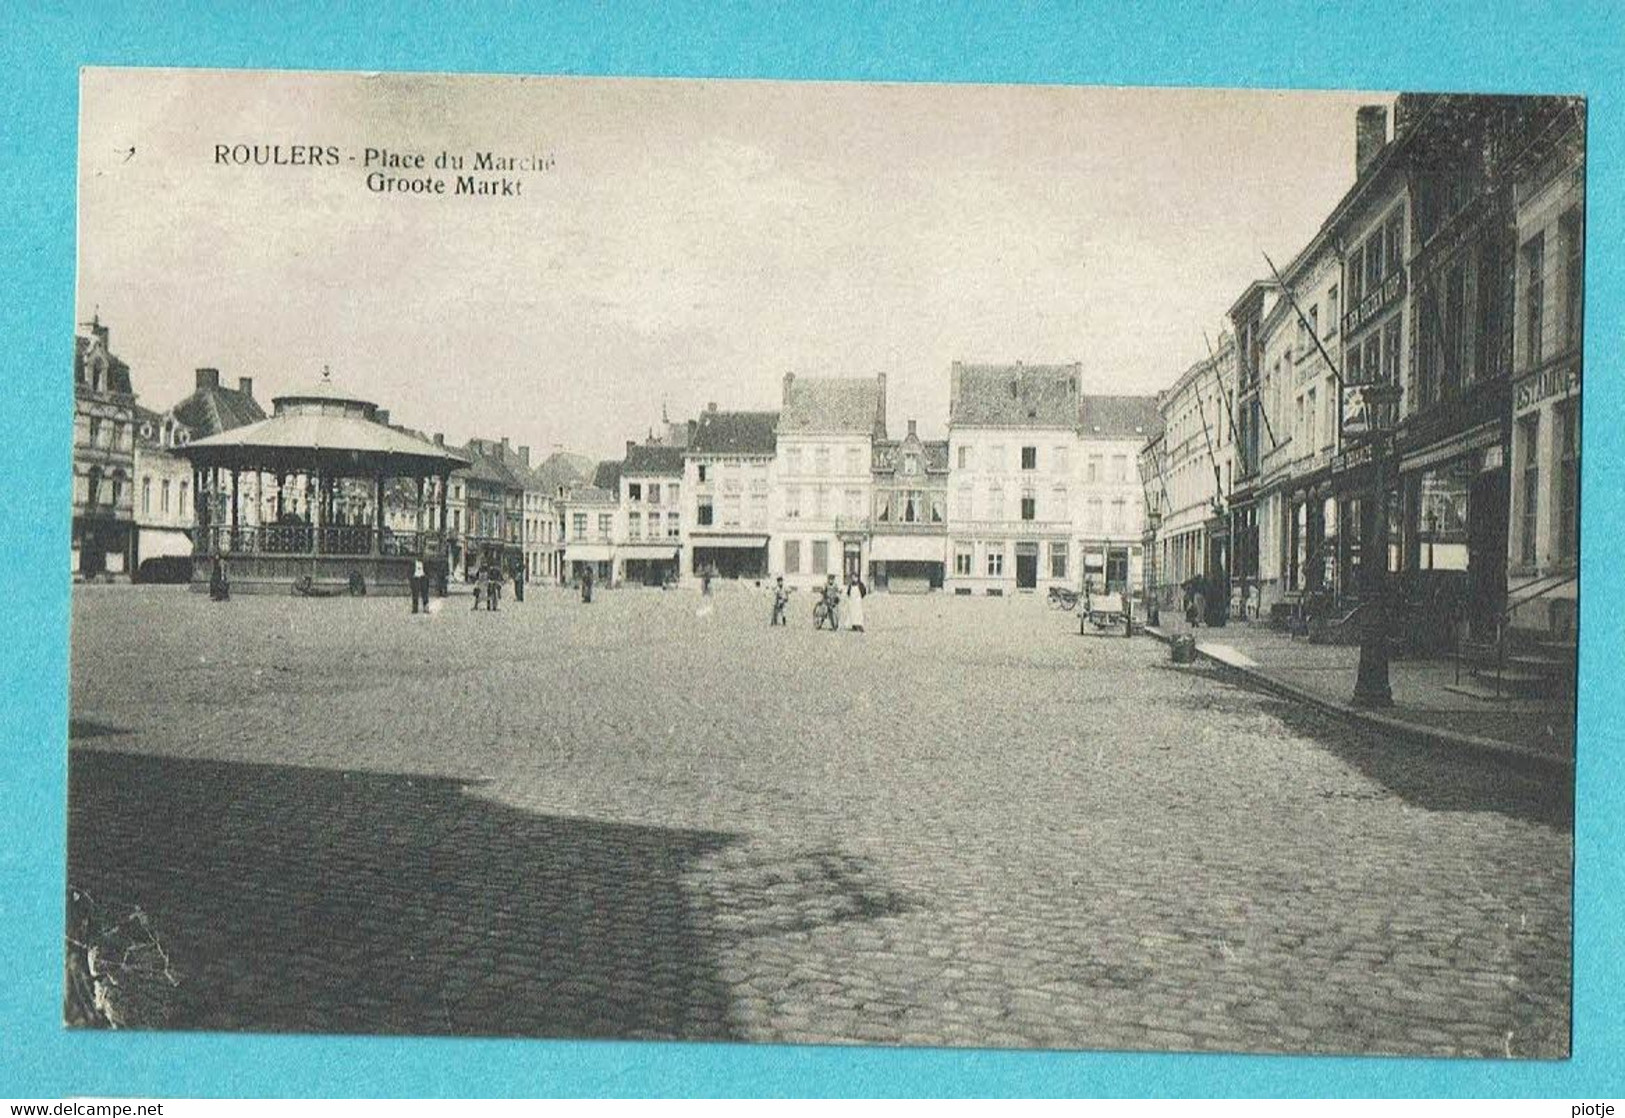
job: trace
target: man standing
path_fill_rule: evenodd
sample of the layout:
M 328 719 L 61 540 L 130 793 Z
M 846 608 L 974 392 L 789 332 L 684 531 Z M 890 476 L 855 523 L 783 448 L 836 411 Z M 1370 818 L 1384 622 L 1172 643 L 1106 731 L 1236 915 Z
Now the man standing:
M 513 579 L 513 587 L 516 604 L 524 602 L 525 570 L 522 563 L 515 568 Z
M 486 572 L 485 566 L 481 565 L 475 568 L 473 584 L 473 611 L 479 611 L 482 602 Z
M 583 603 L 590 603 L 592 599 L 593 577 L 593 567 L 588 564 L 583 567 L 581 579 L 581 594 Z
M 500 592 L 502 573 L 500 563 L 494 562 L 487 566 L 487 580 L 486 584 L 487 606 L 488 611 L 496 611 Z
M 789 591 L 784 584 L 783 576 L 779 576 L 776 580 L 770 626 L 788 626 L 786 614 L 789 595 Z

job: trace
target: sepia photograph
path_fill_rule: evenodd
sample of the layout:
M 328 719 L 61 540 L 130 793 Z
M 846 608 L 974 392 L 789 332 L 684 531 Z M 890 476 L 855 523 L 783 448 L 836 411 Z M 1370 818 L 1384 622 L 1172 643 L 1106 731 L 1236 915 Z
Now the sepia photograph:
M 1571 1052 L 1587 101 L 1580 95 L 678 79 L 89 67 L 80 76 L 63 1020 L 69 1028 L 1567 1060 Z

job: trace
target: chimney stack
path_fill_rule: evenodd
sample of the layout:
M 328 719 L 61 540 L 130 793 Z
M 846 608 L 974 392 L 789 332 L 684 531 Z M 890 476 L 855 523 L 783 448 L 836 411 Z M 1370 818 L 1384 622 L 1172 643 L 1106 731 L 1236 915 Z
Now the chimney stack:
M 951 424 L 960 394 L 962 370 L 962 363 L 956 360 L 952 363 L 950 388 L 949 417 Z
M 253 393 L 253 380 L 249 377 L 239 377 L 239 391 L 246 396 L 252 397 Z
M 907 422 L 908 437 L 917 437 L 917 425 L 916 420 L 911 418 Z
M 707 411 L 714 414 L 717 410 L 717 405 L 715 401 L 710 401 L 707 405 Z
M 433 443 L 438 447 L 444 447 L 445 443 L 445 437 L 443 433 L 434 433 L 433 438 Z
M 626 440 L 626 452 L 629 457 L 636 446 L 635 440 Z
M 390 413 L 388 409 L 379 408 L 375 410 L 376 421 L 383 425 L 389 426 L 390 422 Z
M 521 464 L 528 469 L 530 465 L 530 449 L 528 445 L 521 445 L 518 449 L 519 456 Z
M 1385 106 L 1377 105 L 1359 106 L 1356 116 L 1356 165 L 1357 177 L 1364 174 L 1386 144 L 1388 111 Z
M 215 368 L 196 368 L 196 387 L 199 391 L 219 388 L 219 370 Z
M 508 436 L 502 436 L 500 442 L 504 455 L 509 449 L 510 440 Z
M 782 404 L 789 405 L 795 374 L 791 371 L 787 371 L 784 375 L 783 379 L 782 398 Z

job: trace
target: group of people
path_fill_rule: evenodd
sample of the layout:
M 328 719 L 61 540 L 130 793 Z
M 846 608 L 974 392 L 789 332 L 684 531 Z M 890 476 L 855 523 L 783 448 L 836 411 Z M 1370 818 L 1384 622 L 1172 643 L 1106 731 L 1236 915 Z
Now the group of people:
M 502 587 L 507 578 L 500 563 L 486 562 L 478 568 L 472 580 L 474 585 L 473 608 L 477 612 L 483 603 L 487 611 L 496 611 L 502 594 Z M 523 602 L 525 582 L 523 568 L 515 567 L 511 578 L 515 602 Z M 427 603 L 425 594 L 425 609 Z
M 864 600 L 869 590 L 854 571 L 849 576 L 844 593 L 833 574 L 829 575 L 825 584 L 819 588 L 814 607 L 815 628 L 827 628 L 832 631 L 839 629 L 843 621 L 850 631 L 865 632 Z M 785 585 L 783 575 L 776 578 L 770 626 L 788 625 L 787 612 L 791 589 Z

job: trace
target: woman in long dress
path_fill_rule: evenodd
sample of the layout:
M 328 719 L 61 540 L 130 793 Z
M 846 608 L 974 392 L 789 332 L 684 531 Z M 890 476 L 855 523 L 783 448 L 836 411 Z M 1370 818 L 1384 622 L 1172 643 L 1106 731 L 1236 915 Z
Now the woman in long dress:
M 863 632 L 865 623 L 864 608 L 865 587 L 855 572 L 850 578 L 845 597 L 844 613 L 847 628 L 852 631 Z

